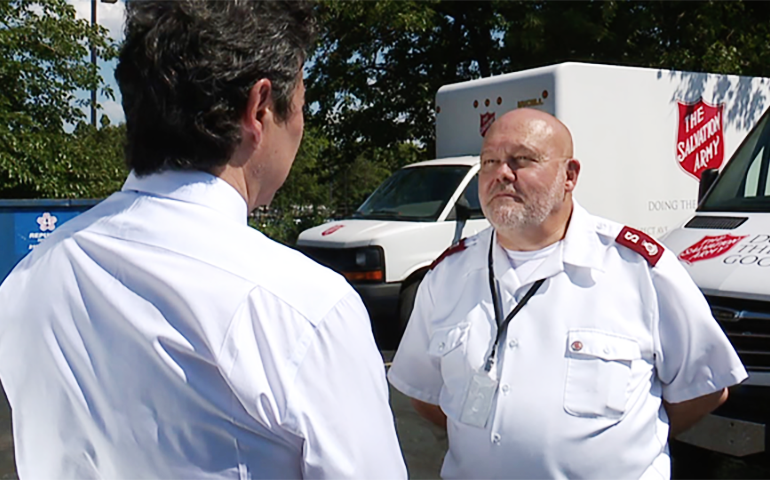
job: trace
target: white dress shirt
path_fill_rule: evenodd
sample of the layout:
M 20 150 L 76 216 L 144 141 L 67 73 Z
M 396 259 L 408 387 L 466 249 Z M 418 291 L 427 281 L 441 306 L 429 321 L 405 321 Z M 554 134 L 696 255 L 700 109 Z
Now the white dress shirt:
M 130 175 L 121 191 L 58 229 L 15 268 L 0 288 L 0 377 L 12 407 L 16 462 L 21 479 L 30 478 L 403 478 L 406 474 L 389 406 L 384 367 L 372 337 L 367 313 L 358 295 L 340 276 L 247 226 L 247 205 L 238 192 L 223 180 L 203 172 L 168 172 L 141 177 Z
M 615 242 L 622 226 L 593 216 L 576 204 L 564 239 L 530 276 L 519 281 L 503 248 L 493 241 L 494 276 L 500 284 L 503 318 L 537 279 L 547 280 L 510 323 L 501 341 L 491 376 L 499 382 L 491 412 L 483 429 L 460 421 L 469 380 L 484 365 L 497 333 L 488 279 L 488 251 L 493 232 L 491 228 L 466 241 L 467 249 L 448 256 L 425 277 L 417 293 L 415 308 L 388 375 L 391 384 L 410 397 L 439 406 L 447 414 L 449 448 L 441 473 L 443 478 L 594 478 L 603 479 L 671 477 L 667 446 L 668 420 L 661 400 L 676 403 L 705 395 L 742 381 L 747 375 L 733 348 L 710 313 L 707 302 L 674 255 L 667 250 L 653 268 L 640 254 Z

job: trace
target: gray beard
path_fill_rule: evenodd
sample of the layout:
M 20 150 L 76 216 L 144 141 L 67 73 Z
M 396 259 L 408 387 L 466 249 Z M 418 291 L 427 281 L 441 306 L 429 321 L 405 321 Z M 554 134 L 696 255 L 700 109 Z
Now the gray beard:
M 535 226 L 543 224 L 548 217 L 559 205 L 563 200 L 563 192 L 559 181 L 555 181 L 549 190 L 543 194 L 532 197 L 523 203 L 515 203 L 511 201 L 499 201 L 492 205 L 482 205 L 482 210 L 490 223 L 497 230 L 516 232 Z

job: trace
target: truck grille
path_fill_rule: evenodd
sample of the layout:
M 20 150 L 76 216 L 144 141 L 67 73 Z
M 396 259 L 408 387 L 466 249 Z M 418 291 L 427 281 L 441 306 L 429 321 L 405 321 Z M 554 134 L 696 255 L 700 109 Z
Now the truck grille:
M 694 216 L 685 226 L 685 228 L 704 229 L 720 229 L 729 230 L 737 228 L 749 219 L 746 217 L 734 217 L 712 216 Z
M 349 251 L 345 249 L 327 248 L 300 246 L 296 246 L 295 248 L 306 255 L 319 263 L 332 269 L 338 272 L 344 271 L 346 267 L 349 268 L 354 261 Z
M 755 371 L 770 371 L 770 302 L 711 296 L 706 296 L 715 317 L 733 345 L 746 368 Z

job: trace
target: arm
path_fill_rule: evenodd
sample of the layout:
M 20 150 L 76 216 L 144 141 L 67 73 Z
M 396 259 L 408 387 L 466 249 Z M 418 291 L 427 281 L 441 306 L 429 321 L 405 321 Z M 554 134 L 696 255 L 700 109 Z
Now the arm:
M 714 410 L 726 401 L 729 389 L 725 388 L 720 391 L 705 395 L 689 400 L 677 403 L 670 403 L 663 400 L 663 404 L 669 419 L 670 430 L 669 437 L 673 438 L 687 430 L 693 426 L 706 415 Z
M 656 335 L 658 344 L 655 359 L 655 367 L 662 386 L 663 405 L 668 415 L 671 429 L 670 436 L 674 437 L 687 429 L 726 400 L 727 396 L 725 388 L 742 382 L 748 376 L 739 358 L 726 335 L 713 317 L 709 306 L 702 294 L 674 255 L 666 251 L 652 272 L 658 302 L 659 320 Z
M 445 414 L 438 405 L 435 405 L 412 398 L 411 401 L 413 407 L 419 415 L 445 430 L 447 427 L 447 418 Z
M 386 478 L 391 479 L 406 478 L 407 473 L 396 433 L 393 415 L 389 405 L 389 393 L 385 375 L 385 368 L 372 336 L 368 315 L 359 297 L 352 291 L 337 304 L 316 327 L 306 353 L 300 364 L 289 396 L 290 411 L 300 435 L 304 438 L 302 470 L 303 478 Z

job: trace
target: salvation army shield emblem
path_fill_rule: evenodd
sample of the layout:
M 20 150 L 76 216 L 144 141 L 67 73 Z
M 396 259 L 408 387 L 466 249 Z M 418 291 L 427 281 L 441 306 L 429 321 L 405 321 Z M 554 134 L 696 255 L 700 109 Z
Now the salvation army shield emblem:
M 495 112 L 489 112 L 485 113 L 480 113 L 480 136 L 484 137 L 495 119 Z
M 706 236 L 694 244 L 682 251 L 678 256 L 679 259 L 689 264 L 699 261 L 715 258 L 722 255 L 734 247 L 739 242 L 748 236 L 735 236 L 726 234 L 717 236 Z
M 700 99 L 696 102 L 691 104 L 678 102 L 679 116 L 678 134 L 676 148 L 676 157 L 681 168 L 688 174 L 699 180 L 703 171 L 712 168 L 720 168 L 724 159 L 723 114 L 724 103 L 713 106 Z

